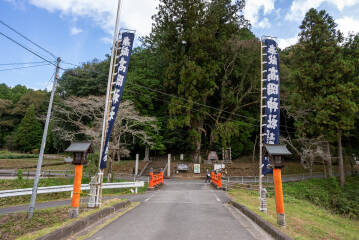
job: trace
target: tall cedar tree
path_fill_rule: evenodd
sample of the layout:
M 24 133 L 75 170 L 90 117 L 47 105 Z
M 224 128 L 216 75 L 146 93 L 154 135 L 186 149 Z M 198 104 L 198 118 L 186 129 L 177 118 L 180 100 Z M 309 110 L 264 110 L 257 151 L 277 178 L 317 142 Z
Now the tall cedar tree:
M 223 63 L 225 59 L 222 53 L 227 42 L 230 38 L 239 34 L 242 27 L 247 24 L 241 13 L 244 6 L 244 1 L 237 1 L 233 4 L 231 0 L 215 0 L 211 1 L 199 0 L 160 0 L 157 13 L 153 18 L 155 22 L 153 26 L 152 32 L 147 40 L 151 46 L 161 53 L 161 59 L 164 63 L 163 82 L 167 92 L 180 96 L 180 98 L 172 97 L 169 106 L 169 112 L 171 117 L 169 121 L 169 128 L 177 127 L 188 128 L 190 142 L 194 144 L 194 160 L 198 161 L 200 153 L 202 136 L 205 132 L 205 122 L 210 110 L 202 105 L 208 104 L 209 97 L 213 96 L 219 84 L 217 80 L 222 70 Z
M 35 111 L 35 106 L 32 104 L 27 110 L 27 111 L 24 117 L 21 121 L 16 131 L 15 138 L 18 149 L 24 152 L 29 152 L 36 149 L 39 149 L 41 141 L 42 131 L 43 131 L 41 125 L 36 118 Z
M 299 130 L 300 135 L 310 136 L 309 137 L 320 134 L 325 136 L 331 141 L 337 141 L 341 184 L 343 186 L 345 181 L 342 151 L 342 138 L 343 132 L 354 128 L 354 123 L 355 115 L 358 111 L 358 107 L 355 101 L 358 93 L 358 87 L 357 80 L 350 77 L 353 70 L 352 63 L 344 58 L 342 51 L 339 45 L 343 39 L 341 33 L 336 30 L 336 24 L 331 16 L 330 16 L 323 10 L 318 12 L 316 9 L 311 9 L 307 12 L 300 28 L 301 30 L 299 44 L 294 48 L 293 61 L 293 66 L 294 73 L 292 76 L 295 83 L 294 93 L 292 99 L 292 111 L 296 111 L 301 113 L 300 119 L 295 123 Z

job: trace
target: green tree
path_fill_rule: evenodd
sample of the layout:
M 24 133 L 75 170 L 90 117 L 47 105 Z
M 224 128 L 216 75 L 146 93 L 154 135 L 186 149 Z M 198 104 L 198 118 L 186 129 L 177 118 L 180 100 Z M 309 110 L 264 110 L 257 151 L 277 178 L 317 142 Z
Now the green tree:
M 41 143 L 42 131 L 43 131 L 41 125 L 36 118 L 35 111 L 35 106 L 31 104 L 29 108 L 28 108 L 24 117 L 16 130 L 15 139 L 18 149 L 24 152 L 29 152 L 35 149 L 39 149 Z
M 209 108 L 202 106 L 209 103 L 210 99 L 214 94 L 223 75 L 222 68 L 226 59 L 223 55 L 224 47 L 232 37 L 238 35 L 241 29 L 248 26 L 241 13 L 244 6 L 244 1 L 237 1 L 233 3 L 229 0 L 218 0 L 214 1 L 194 0 L 179 1 L 169 0 L 161 0 L 158 8 L 158 12 L 153 18 L 155 22 L 152 33 L 147 40 L 151 48 L 162 54 L 159 60 L 164 62 L 163 70 L 161 75 L 167 92 L 180 96 L 171 98 L 168 110 L 171 117 L 168 124 L 171 129 L 178 127 L 188 129 L 188 141 L 194 145 L 194 159 L 198 160 L 200 155 L 202 136 L 206 134 L 205 125 L 210 112 Z
M 336 25 L 332 17 L 327 14 L 324 10 L 318 12 L 316 9 L 310 9 L 307 13 L 300 27 L 301 30 L 299 43 L 294 47 L 293 62 L 292 68 L 293 72 L 291 76 L 295 84 L 294 93 L 291 99 L 291 110 L 298 113 L 295 125 L 298 129 L 298 134 L 304 136 L 312 137 L 318 135 L 324 135 L 332 142 L 336 141 L 338 145 L 338 150 L 341 182 L 341 186 L 345 183 L 342 150 L 342 140 L 343 132 L 354 128 L 355 115 L 358 111 L 358 106 L 356 101 L 359 90 L 357 80 L 350 77 L 352 73 L 353 69 L 352 63 L 344 58 L 340 45 L 343 39 L 341 33 L 336 30 Z

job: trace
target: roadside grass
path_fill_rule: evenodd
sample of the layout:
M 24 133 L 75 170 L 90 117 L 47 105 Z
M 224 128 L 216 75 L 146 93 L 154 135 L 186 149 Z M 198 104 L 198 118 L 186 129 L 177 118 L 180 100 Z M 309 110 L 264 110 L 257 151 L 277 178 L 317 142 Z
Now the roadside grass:
M 22 180 L 0 180 L 0 190 L 18 189 L 25 188 L 33 188 L 33 179 L 24 179 Z M 14 197 L 0 198 L 0 208 L 8 207 L 17 205 L 28 204 L 30 201 L 31 195 L 27 195 L 25 196 L 18 196 Z M 45 178 L 40 180 L 39 187 L 51 186 L 62 185 L 73 185 L 73 178 Z M 55 200 L 63 200 L 70 199 L 70 192 L 59 192 L 61 193 L 39 194 L 37 196 L 37 202 L 45 202 Z M 104 189 L 103 192 L 104 195 L 128 195 L 133 193 L 133 190 L 127 188 L 125 189 Z M 146 186 L 138 188 L 138 193 L 144 193 L 147 189 L 147 184 L 144 185 Z M 82 200 L 88 196 L 88 191 L 83 191 L 81 195 Z M 83 178 L 82 183 L 87 185 L 90 181 L 90 178 Z
M 84 207 L 80 208 L 80 213 L 78 218 L 74 219 L 70 219 L 68 211 L 69 211 L 70 207 L 67 206 L 63 207 L 59 207 L 51 208 L 40 210 L 36 210 L 31 221 L 28 221 L 26 212 L 22 212 L 4 215 L 0 215 L 0 239 L 4 239 L 8 240 L 15 239 L 35 239 L 59 228 L 76 221 L 89 215 L 100 210 L 101 209 L 88 209 Z M 107 207 L 118 203 L 124 201 L 124 199 L 112 199 L 104 202 L 103 207 Z
M 284 197 L 285 203 L 286 223 L 286 227 L 280 227 L 277 225 L 274 193 L 269 193 L 267 198 L 268 210 L 266 214 L 259 211 L 259 196 L 257 191 L 253 191 L 241 189 L 230 190 L 229 193 L 233 200 L 244 205 L 281 230 L 290 236 L 294 239 L 336 239 L 351 240 L 358 239 L 359 233 L 359 219 L 350 214 L 339 215 L 330 205 L 325 203 L 327 197 L 332 199 L 337 197 L 346 198 L 350 198 L 353 189 L 352 185 L 356 183 L 357 179 L 348 178 L 349 185 L 348 190 L 343 190 L 343 192 L 339 192 L 333 197 L 329 194 L 323 194 L 326 188 L 328 193 L 332 190 L 328 185 L 333 185 L 332 180 L 324 179 L 315 179 L 293 183 L 283 184 Z M 318 180 L 323 182 L 326 180 L 330 182 L 326 185 L 316 181 Z M 354 199 L 359 195 L 353 195 L 352 198 Z M 358 202 L 353 202 L 358 208 Z M 313 197 L 308 199 L 309 194 Z M 304 188 L 308 185 L 308 189 Z
M 0 159 L 0 169 L 29 169 L 34 168 L 36 169 L 38 159 L 36 158 L 30 158 L 22 159 L 24 158 L 20 158 L 18 159 Z M 44 159 L 43 161 L 43 165 L 54 164 L 56 164 L 56 167 L 58 167 L 58 169 L 64 169 L 65 164 L 64 164 L 63 160 L 49 159 Z M 44 166 L 43 170 L 46 167 Z M 73 170 L 73 166 L 71 166 L 72 168 Z M 71 164 L 66 164 L 68 165 L 70 165 Z

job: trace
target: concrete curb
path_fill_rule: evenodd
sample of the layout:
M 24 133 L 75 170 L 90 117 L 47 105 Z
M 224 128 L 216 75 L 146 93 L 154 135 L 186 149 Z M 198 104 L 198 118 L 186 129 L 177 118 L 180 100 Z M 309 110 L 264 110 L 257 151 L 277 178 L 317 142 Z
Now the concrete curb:
M 275 239 L 278 240 L 293 240 L 289 236 L 275 228 L 272 224 L 266 221 L 258 215 L 243 205 L 238 203 L 231 200 L 230 201 L 230 202 L 234 207 L 238 209 L 244 214 L 252 220 Z
M 91 224 L 117 211 L 118 210 L 127 206 L 131 203 L 127 200 L 128 201 L 121 202 L 110 207 L 107 207 L 84 218 L 65 226 L 58 229 L 39 238 L 36 239 L 38 240 L 58 240 L 67 238 L 76 233 L 82 230 Z

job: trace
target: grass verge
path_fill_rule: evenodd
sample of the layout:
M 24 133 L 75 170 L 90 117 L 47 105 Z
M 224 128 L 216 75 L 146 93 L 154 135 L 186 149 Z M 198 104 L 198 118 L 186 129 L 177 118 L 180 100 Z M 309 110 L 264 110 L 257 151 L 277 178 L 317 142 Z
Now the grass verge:
M 356 219 L 352 219 L 331 212 L 330 210 L 317 206 L 309 201 L 304 199 L 299 199 L 290 195 L 286 195 L 286 191 L 284 190 L 285 197 L 286 227 L 278 228 L 290 236 L 294 239 L 311 239 L 336 239 L 351 240 L 358 239 L 359 233 L 359 221 Z M 277 227 L 276 219 L 275 200 L 273 195 L 271 195 L 267 198 L 268 208 L 267 214 L 263 213 L 259 211 L 259 197 L 257 191 L 243 190 L 244 189 L 235 189 L 228 192 L 233 200 L 244 205 L 248 208 L 253 211 L 272 224 Z
M 56 208 L 51 208 L 49 209 L 36 211 L 31 221 L 27 220 L 27 213 L 18 213 L 7 215 L 5 217 L 17 217 L 17 222 L 13 221 L 13 225 L 8 226 L 4 231 L 12 233 L 12 235 L 8 235 L 8 238 L 4 238 L 0 234 L 0 239 L 14 239 L 29 240 L 36 239 L 53 231 L 58 228 L 63 227 L 67 225 L 77 221 L 87 216 L 102 209 L 92 209 L 83 208 L 79 209 L 82 210 L 77 218 L 73 219 L 70 218 L 68 213 L 69 207 L 60 207 Z M 104 202 L 103 206 L 102 208 L 108 207 L 121 202 L 125 199 L 112 199 Z M 17 228 L 21 228 L 20 232 Z M 19 227 L 13 226 L 18 225 Z

